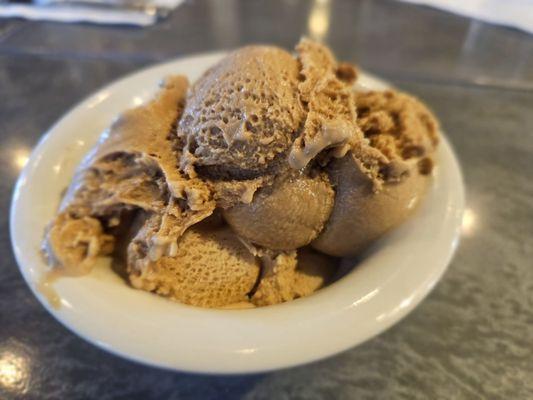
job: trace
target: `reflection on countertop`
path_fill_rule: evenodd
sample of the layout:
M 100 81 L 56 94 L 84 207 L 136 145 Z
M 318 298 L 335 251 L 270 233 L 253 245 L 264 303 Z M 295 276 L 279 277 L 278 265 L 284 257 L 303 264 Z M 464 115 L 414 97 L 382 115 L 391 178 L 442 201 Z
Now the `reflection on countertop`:
M 31 358 L 21 344 L 13 339 L 1 344 L 0 345 L 0 394 L 4 392 L 19 396 L 27 393 L 29 388 L 30 378 L 30 374 Z

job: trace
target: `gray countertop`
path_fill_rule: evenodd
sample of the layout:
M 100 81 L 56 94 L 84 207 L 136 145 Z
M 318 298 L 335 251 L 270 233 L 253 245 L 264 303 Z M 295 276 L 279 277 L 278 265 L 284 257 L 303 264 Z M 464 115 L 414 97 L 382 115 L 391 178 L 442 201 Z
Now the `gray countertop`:
M 0 246 L 0 399 L 306 399 L 533 399 L 533 36 L 511 29 L 488 25 L 431 9 L 390 1 L 335 1 L 329 2 L 293 1 L 194 1 L 187 1 L 165 21 L 146 29 L 0 20 L 0 166 L 4 177 L 0 182 L 1 225 Z M 103 352 L 67 331 L 41 307 L 24 283 L 13 258 L 8 231 L 8 211 L 12 189 L 25 157 L 46 129 L 75 103 L 110 81 L 140 67 L 166 59 L 204 51 L 230 48 L 252 42 L 268 42 L 291 48 L 303 33 L 322 37 L 342 59 L 351 60 L 425 100 L 439 116 L 462 164 L 467 191 L 467 211 L 461 244 L 447 273 L 432 293 L 413 313 L 382 335 L 337 356 L 313 364 L 271 373 L 246 376 L 216 377 L 169 372 L 138 365 Z M 329 22 L 323 30 L 312 26 L 313 14 Z

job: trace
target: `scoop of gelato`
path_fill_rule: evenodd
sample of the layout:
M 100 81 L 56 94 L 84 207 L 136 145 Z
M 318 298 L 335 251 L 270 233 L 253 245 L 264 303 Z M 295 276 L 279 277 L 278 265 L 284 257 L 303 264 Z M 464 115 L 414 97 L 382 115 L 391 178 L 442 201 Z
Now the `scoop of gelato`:
M 320 173 L 313 177 L 303 173 L 292 173 L 286 176 L 281 176 L 271 185 L 260 189 L 249 204 L 241 203 L 222 212 L 228 223 L 237 234 L 256 245 L 276 250 L 291 250 L 306 245 L 318 236 L 329 216 L 333 205 L 334 193 L 326 174 Z
M 433 153 L 438 141 L 438 124 L 430 111 L 415 98 L 398 92 L 387 91 L 383 92 L 367 92 L 358 94 L 357 99 L 359 110 L 359 123 L 373 150 L 380 153 L 379 162 L 371 165 L 365 164 L 366 159 L 354 151 L 349 152 L 344 158 L 332 160 L 326 168 L 336 191 L 334 208 L 322 234 L 311 244 L 318 250 L 334 256 L 345 256 L 356 255 L 368 245 L 389 230 L 402 222 L 413 212 L 426 191 L 433 164 Z
M 150 218 L 141 229 L 128 248 L 128 271 L 131 284 L 136 288 L 154 292 L 186 304 L 205 307 L 218 307 L 248 301 L 247 295 L 251 292 L 258 279 L 260 268 L 259 262 L 239 240 L 237 236 L 227 227 L 210 227 L 199 224 L 188 229 L 173 246 L 169 254 L 159 257 L 152 257 L 146 245 L 146 238 L 151 236 L 149 231 L 157 228 L 157 223 Z
M 215 178 L 250 179 L 285 166 L 287 153 L 296 136 L 303 117 L 303 109 L 298 97 L 297 87 L 299 70 L 297 61 L 287 52 L 279 48 L 267 46 L 250 46 L 234 51 L 210 69 L 196 82 L 187 98 L 187 104 L 178 126 L 178 134 L 184 144 L 181 162 L 182 169 L 192 175 L 197 171 L 203 176 Z
M 43 248 L 51 263 L 64 270 L 65 274 L 78 274 L 80 270 L 88 272 L 98 256 L 112 253 L 113 241 L 108 233 L 121 223 L 128 210 L 138 209 L 166 215 L 158 235 L 174 241 L 190 226 L 209 216 L 216 207 L 206 182 L 182 176 L 177 165 L 176 139 L 173 128 L 183 109 L 189 81 L 183 76 L 168 77 L 162 84 L 160 91 L 153 100 L 144 105 L 124 112 L 102 136 L 92 150 L 81 163 L 61 203 L 58 214 L 47 228 Z M 166 221 L 173 218 L 172 230 L 168 229 Z
M 393 182 L 383 185 L 380 190 L 376 193 L 374 182 L 363 172 L 359 161 L 350 153 L 341 159 L 333 160 L 329 167 L 330 175 L 336 189 L 336 199 L 332 213 L 324 229 L 320 235 L 312 244 L 314 248 L 326 254 L 339 257 L 356 255 L 368 245 L 388 231 L 402 222 L 415 210 L 418 203 L 425 193 L 429 179 L 415 171 L 411 173 L 400 182 Z

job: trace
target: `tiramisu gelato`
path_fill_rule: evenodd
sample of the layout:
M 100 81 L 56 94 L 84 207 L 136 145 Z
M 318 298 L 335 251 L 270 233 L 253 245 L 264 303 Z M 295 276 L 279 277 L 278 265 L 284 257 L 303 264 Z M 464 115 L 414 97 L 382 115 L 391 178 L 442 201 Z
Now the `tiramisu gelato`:
M 101 138 L 79 167 L 55 217 L 47 229 L 43 247 L 53 270 L 66 275 L 88 274 L 99 256 L 113 256 L 123 261 L 126 278 L 134 288 L 149 291 L 189 305 L 220 308 L 266 306 L 310 295 L 332 281 L 340 257 L 356 255 L 379 237 L 405 220 L 421 201 L 430 182 L 438 136 L 438 124 L 429 110 L 412 96 L 394 91 L 358 91 L 356 67 L 337 61 L 326 46 L 304 39 L 296 47 L 294 55 L 273 46 L 249 46 L 234 51 L 208 70 L 191 88 L 184 76 L 166 77 L 153 101 L 123 113 Z

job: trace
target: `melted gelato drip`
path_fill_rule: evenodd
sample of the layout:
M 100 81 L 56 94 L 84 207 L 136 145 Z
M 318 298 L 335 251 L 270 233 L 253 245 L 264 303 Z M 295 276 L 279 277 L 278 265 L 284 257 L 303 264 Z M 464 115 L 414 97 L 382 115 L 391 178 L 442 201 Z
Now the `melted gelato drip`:
M 291 168 L 298 170 L 302 169 L 323 150 L 328 148 L 335 147 L 334 156 L 338 158 L 344 156 L 350 147 L 350 143 L 356 140 L 357 131 L 345 121 L 341 120 L 334 120 L 326 122 L 322 125 L 320 134 L 311 138 L 303 144 L 304 141 L 302 137 L 296 139 L 291 150 L 288 161 Z
M 45 298 L 52 308 L 57 309 L 61 308 L 61 299 L 54 287 L 54 283 L 60 276 L 56 270 L 51 270 L 43 274 L 37 283 L 36 288 Z

